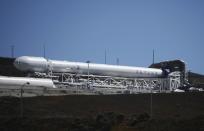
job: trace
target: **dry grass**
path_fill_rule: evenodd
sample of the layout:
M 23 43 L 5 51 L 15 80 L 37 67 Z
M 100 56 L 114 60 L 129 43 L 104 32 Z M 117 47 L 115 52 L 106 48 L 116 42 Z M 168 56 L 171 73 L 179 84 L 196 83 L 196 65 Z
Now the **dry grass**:
M 153 117 L 150 118 L 150 94 L 126 95 L 120 95 L 84 96 L 86 95 L 60 96 L 23 98 L 24 112 L 24 117 L 20 118 L 20 99 L 13 97 L 0 97 L 0 130 L 68 130 L 81 131 L 79 130 L 89 131 L 94 130 L 103 131 L 114 130 L 112 131 L 120 130 L 120 131 L 124 130 L 128 131 L 135 130 L 146 131 L 153 130 L 151 131 L 163 130 L 167 131 L 178 130 L 204 130 L 204 93 L 200 92 L 194 93 L 184 93 L 162 94 L 153 94 Z

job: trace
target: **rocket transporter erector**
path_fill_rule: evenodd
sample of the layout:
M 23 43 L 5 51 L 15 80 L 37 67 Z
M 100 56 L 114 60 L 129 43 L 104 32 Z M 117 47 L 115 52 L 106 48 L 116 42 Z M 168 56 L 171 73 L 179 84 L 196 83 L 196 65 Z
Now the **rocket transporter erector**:
M 117 77 L 127 77 L 136 78 L 145 77 L 149 78 L 158 77 L 162 77 L 164 76 L 164 72 L 160 69 L 153 68 L 135 67 L 128 66 L 110 65 L 104 64 L 86 63 L 78 62 L 62 61 L 52 60 L 46 59 L 42 57 L 41 57 L 22 56 L 15 59 L 14 65 L 16 68 L 22 71 L 33 72 L 38 72 L 45 73 L 49 71 L 50 70 L 54 73 L 69 73 L 82 74 L 86 74 L 88 73 L 92 75 L 110 76 Z

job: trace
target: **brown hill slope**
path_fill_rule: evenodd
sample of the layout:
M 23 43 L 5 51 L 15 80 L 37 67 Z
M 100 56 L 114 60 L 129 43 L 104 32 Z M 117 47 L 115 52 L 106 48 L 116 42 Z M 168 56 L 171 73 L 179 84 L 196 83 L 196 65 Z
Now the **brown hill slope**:
M 153 98 L 152 119 L 150 119 L 150 94 L 126 95 L 84 96 L 86 95 L 64 96 L 34 97 L 32 98 L 23 98 L 23 118 L 20 117 L 21 106 L 20 106 L 20 98 L 0 97 L 0 130 L 59 130 L 90 131 L 127 130 L 127 131 L 134 130 L 146 131 L 150 130 L 154 131 L 159 130 L 177 130 L 181 131 L 192 130 L 204 130 L 204 93 L 200 92 L 195 93 L 183 93 L 161 94 L 153 94 Z
M 200 88 L 204 88 L 204 75 L 203 75 L 196 73 L 190 72 L 188 73 L 188 77 L 189 83 L 190 83 L 194 86 Z

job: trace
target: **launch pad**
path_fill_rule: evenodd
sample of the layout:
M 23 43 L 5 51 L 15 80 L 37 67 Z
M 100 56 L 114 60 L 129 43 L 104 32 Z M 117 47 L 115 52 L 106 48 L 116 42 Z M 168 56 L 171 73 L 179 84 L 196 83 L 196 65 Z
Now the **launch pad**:
M 66 73 L 56 73 L 52 74 L 53 81 L 57 87 L 62 88 L 68 88 L 73 87 L 71 88 L 88 89 L 93 90 L 97 88 L 112 89 L 120 89 L 128 91 L 131 93 L 136 93 L 155 92 L 166 92 L 173 91 L 181 86 L 180 79 L 181 79 L 180 74 L 180 72 L 174 72 L 170 74 L 169 74 L 167 78 L 126 78 L 120 77 L 102 76 L 94 75 L 90 74 L 89 76 L 87 75 L 74 74 Z
M 29 89 L 35 90 L 33 89 L 39 90 L 41 96 L 42 95 L 48 93 L 55 94 L 54 91 L 58 94 L 108 94 L 126 94 L 149 93 L 172 92 L 181 87 L 185 85 L 186 80 L 187 80 L 185 72 L 185 62 L 177 60 L 175 61 L 169 61 L 158 63 L 151 65 L 154 68 L 147 68 L 133 67 L 113 65 L 97 64 L 87 63 L 71 63 L 64 61 L 56 61 L 48 60 L 40 58 L 39 64 L 29 67 L 24 67 L 31 63 L 26 64 L 25 62 L 21 63 L 15 59 L 16 63 L 14 64 L 19 64 L 18 67 L 23 67 L 24 70 L 29 68 L 35 71 L 23 71 L 24 76 L 23 78 L 25 82 L 30 82 L 26 89 L 29 93 Z M 7 82 L 8 86 L 6 86 L 10 88 L 13 86 L 17 91 L 17 86 L 21 87 L 25 83 L 19 83 L 18 81 L 19 77 L 13 77 L 9 80 L 16 81 L 16 85 L 10 85 L 8 84 L 12 82 Z M 39 80 L 42 85 L 39 85 L 39 82 L 31 82 L 31 79 L 35 79 Z M 43 81 L 49 81 L 49 85 L 51 82 L 54 86 L 50 86 Z M 33 57 L 27 57 L 26 59 L 32 60 Z M 2 81 L 5 81 L 4 78 L 2 78 Z M 0 84 L 1 88 L 3 86 Z M 12 63 L 14 63 L 14 59 Z M 55 89 L 51 88 L 55 87 Z M 41 64 L 44 63 L 44 65 Z

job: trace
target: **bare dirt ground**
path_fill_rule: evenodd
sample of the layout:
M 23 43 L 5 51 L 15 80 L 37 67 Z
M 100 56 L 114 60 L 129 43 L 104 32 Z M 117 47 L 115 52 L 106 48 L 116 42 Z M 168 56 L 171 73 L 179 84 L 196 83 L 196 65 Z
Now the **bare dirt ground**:
M 34 130 L 32 131 L 41 130 L 45 130 L 80 131 L 110 131 L 108 130 L 117 131 L 131 131 L 135 130 L 146 131 L 170 131 L 174 130 L 181 131 L 204 131 L 204 92 L 194 92 L 189 93 L 152 94 L 152 114 L 151 116 L 150 99 L 150 94 L 122 95 L 79 95 L 57 96 L 49 96 L 27 97 L 22 99 L 15 97 L 0 97 L 0 131 L 9 130 Z

